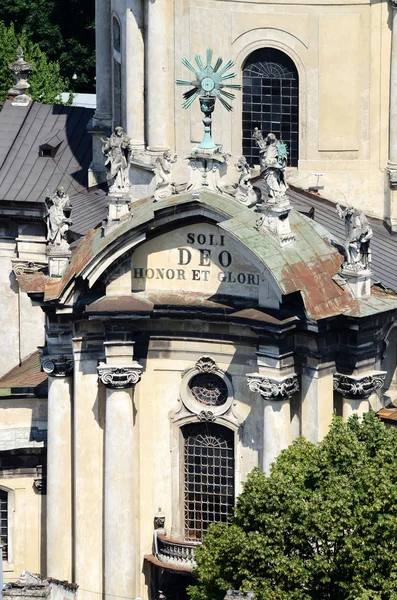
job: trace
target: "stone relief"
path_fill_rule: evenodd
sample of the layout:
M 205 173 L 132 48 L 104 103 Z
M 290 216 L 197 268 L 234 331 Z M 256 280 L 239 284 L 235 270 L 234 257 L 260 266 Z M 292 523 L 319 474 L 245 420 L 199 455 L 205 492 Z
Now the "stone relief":
M 239 157 L 235 166 L 236 170 L 240 173 L 240 176 L 237 184 L 237 188 L 235 193 L 235 197 L 239 202 L 248 207 L 254 206 L 258 201 L 258 197 L 252 185 L 251 180 L 252 176 L 251 169 L 246 160 L 244 156 Z
M 129 173 L 130 163 L 132 156 L 131 142 L 129 137 L 125 133 L 122 127 L 117 126 L 109 138 L 103 139 L 102 151 L 105 159 L 105 165 L 108 171 L 107 176 L 110 194 L 116 193 L 123 194 L 128 194 L 131 185 L 129 177 Z
M 52 195 L 47 194 L 45 201 L 45 205 L 46 213 L 44 218 L 47 226 L 47 240 L 48 244 L 51 248 L 69 251 L 69 245 L 67 237 L 67 233 L 72 222 L 70 217 L 72 206 L 69 197 L 65 192 L 63 187 L 60 185 Z
M 115 366 L 110 366 L 104 363 L 100 363 L 97 368 L 98 376 L 99 381 L 109 388 L 114 389 L 122 389 L 132 387 L 140 381 L 143 369 L 142 366 L 137 363 L 130 366 L 123 366 L 119 367 Z
M 264 139 L 261 131 L 255 127 L 253 134 L 253 138 L 256 142 L 259 148 L 260 154 L 260 167 L 261 175 L 266 185 L 268 198 L 267 202 L 271 204 L 277 203 L 286 199 L 286 192 L 288 188 L 285 178 L 285 171 L 287 162 L 288 152 L 285 143 L 278 140 L 274 134 L 270 132 Z
M 345 260 L 341 269 L 356 270 L 369 270 L 371 265 L 371 258 L 370 241 L 373 235 L 372 229 L 363 211 L 354 208 L 348 205 L 346 208 L 342 208 L 339 203 L 336 206 L 336 211 L 340 218 L 344 219 L 345 223 L 345 232 L 346 236 L 344 246 L 344 250 Z
M 156 184 L 154 196 L 156 202 L 169 197 L 175 192 L 175 186 L 172 180 L 172 165 L 177 162 L 177 156 L 175 153 L 173 159 L 169 151 L 165 151 L 162 157 L 158 157 L 156 160 L 155 172 Z

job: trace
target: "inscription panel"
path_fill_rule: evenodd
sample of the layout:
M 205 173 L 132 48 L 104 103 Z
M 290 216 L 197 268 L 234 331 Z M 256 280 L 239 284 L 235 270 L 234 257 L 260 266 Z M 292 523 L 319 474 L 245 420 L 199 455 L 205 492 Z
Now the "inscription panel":
M 132 257 L 132 291 L 158 291 L 199 292 L 207 295 L 220 294 L 239 296 L 247 298 L 257 298 L 262 278 L 258 270 L 241 255 L 232 239 L 216 226 L 205 224 L 194 224 L 160 236 L 144 244 L 135 251 Z

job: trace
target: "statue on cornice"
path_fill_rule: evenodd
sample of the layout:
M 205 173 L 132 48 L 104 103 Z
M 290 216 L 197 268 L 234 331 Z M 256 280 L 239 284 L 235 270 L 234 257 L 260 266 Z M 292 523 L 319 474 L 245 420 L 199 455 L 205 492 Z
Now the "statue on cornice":
M 251 169 L 247 162 L 245 156 L 239 157 L 235 166 L 236 170 L 240 173 L 240 175 L 235 194 L 235 198 L 244 205 L 248 207 L 252 207 L 257 203 L 258 199 L 257 195 L 252 185 L 251 180 L 252 176 Z
M 287 162 L 288 153 L 286 144 L 277 139 L 274 133 L 269 133 L 264 139 L 261 131 L 255 127 L 253 134 L 253 138 L 256 142 L 259 148 L 260 154 L 260 164 L 261 176 L 266 183 L 268 196 L 268 203 L 274 204 L 286 199 L 286 192 L 288 188 L 285 178 L 285 170 Z
M 103 140 L 102 151 L 105 158 L 105 165 L 108 171 L 107 177 L 110 193 L 119 193 L 124 194 L 128 192 L 131 185 L 129 175 L 130 162 L 132 157 L 131 141 L 124 131 L 122 127 L 117 126 L 109 138 Z
M 166 198 L 170 197 L 174 192 L 175 187 L 172 181 L 172 165 L 177 162 L 177 157 L 176 153 L 172 159 L 170 151 L 165 151 L 162 157 L 158 157 L 156 160 L 155 172 L 156 182 L 156 186 L 154 194 L 155 201 L 159 201 Z
M 337 203 L 336 210 L 340 218 L 343 218 L 345 222 L 345 231 L 346 237 L 344 245 L 345 261 L 341 268 L 369 269 L 371 265 L 371 258 L 370 241 L 373 235 L 372 229 L 363 211 L 355 209 L 351 206 L 343 208 Z
M 65 192 L 63 187 L 60 185 L 52 195 L 47 194 L 45 201 L 46 214 L 44 218 L 47 225 L 47 243 L 53 248 L 69 250 L 69 244 L 67 238 L 67 232 L 72 222 L 69 217 L 70 217 L 72 207 L 70 201 L 69 197 Z

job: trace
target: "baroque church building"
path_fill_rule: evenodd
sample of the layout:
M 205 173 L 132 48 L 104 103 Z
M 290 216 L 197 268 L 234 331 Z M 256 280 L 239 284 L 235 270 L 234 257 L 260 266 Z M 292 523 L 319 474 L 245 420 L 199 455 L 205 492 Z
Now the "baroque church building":
M 0 507 L 4 581 L 14 581 L 24 569 L 77 584 L 81 599 L 185 599 L 197 548 L 211 523 L 228 521 L 248 473 L 258 464 L 267 473 L 278 454 L 300 435 L 315 443 L 326 435 L 334 412 L 346 418 L 373 409 L 388 426 L 395 424 L 397 400 L 397 242 L 390 232 L 397 222 L 397 87 L 397 28 L 394 3 L 361 0 L 318 2 L 187 0 L 96 0 L 97 62 L 97 109 L 34 104 L 29 97 L 29 66 L 20 54 L 12 66 L 17 80 L 0 114 L 0 337 Z

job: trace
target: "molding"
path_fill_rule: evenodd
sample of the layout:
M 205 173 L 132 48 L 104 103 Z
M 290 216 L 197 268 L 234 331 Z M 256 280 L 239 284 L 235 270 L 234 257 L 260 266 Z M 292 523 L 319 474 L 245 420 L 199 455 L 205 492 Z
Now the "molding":
M 364 373 L 360 375 L 347 375 L 336 373 L 334 374 L 333 385 L 333 389 L 345 398 L 358 400 L 359 399 L 367 399 L 375 392 L 383 387 L 386 375 L 386 371 L 375 371 L 371 373 Z
M 247 383 L 250 390 L 254 392 L 258 392 L 264 400 L 278 401 L 287 399 L 290 400 L 293 394 L 299 391 L 299 382 L 298 377 L 295 373 L 282 378 L 270 377 L 254 373 L 252 374 L 247 374 Z
M 63 377 L 71 375 L 73 371 L 74 363 L 72 355 L 41 355 L 40 357 L 41 369 L 50 376 L 55 377 Z
M 135 386 L 140 381 L 143 369 L 143 368 L 139 363 L 135 362 L 130 366 L 110 366 L 104 363 L 99 363 L 97 369 L 99 382 L 103 383 L 108 389 L 126 389 Z

